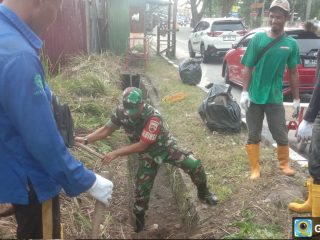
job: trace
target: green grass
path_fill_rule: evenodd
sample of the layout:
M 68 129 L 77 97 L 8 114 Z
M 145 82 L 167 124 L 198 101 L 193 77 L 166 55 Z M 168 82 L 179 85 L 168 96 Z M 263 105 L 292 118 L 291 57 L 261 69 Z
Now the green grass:
M 256 223 L 254 219 L 255 215 L 252 211 L 248 210 L 244 211 L 242 214 L 243 219 L 234 221 L 231 225 L 232 226 L 238 228 L 239 230 L 238 232 L 225 237 L 225 239 L 283 239 L 283 236 L 280 234 L 281 230 L 277 224 L 275 223 L 270 224 L 266 226 L 262 226 L 262 225 Z
M 201 119 L 198 113 L 198 109 L 206 94 L 199 87 L 183 84 L 179 76 L 178 70 L 174 68 L 165 61 L 160 58 L 153 58 L 149 65 L 148 73 L 158 91 L 160 103 L 157 106 L 170 127 L 173 136 L 177 138 L 179 144 L 191 150 L 203 163 L 207 176 L 209 188 L 213 190 L 220 200 L 220 204 L 224 207 L 236 206 L 238 207 L 231 207 L 231 211 L 243 211 L 243 216 L 239 219 L 237 216 L 230 227 L 238 228 L 237 232 L 226 237 L 229 238 L 248 239 L 283 238 L 284 226 L 279 223 L 272 222 L 265 225 L 258 224 L 255 218 L 260 219 L 263 215 L 256 216 L 249 210 L 245 210 L 250 201 L 258 201 L 259 196 L 254 196 L 259 190 L 255 188 L 255 183 L 260 187 L 263 182 L 253 183 L 248 180 L 250 169 L 245 148 L 247 137 L 247 129 L 242 129 L 241 133 L 235 134 L 221 134 L 214 132 L 210 132 Z M 273 165 L 270 163 L 274 155 L 274 149 L 266 146 L 261 146 L 261 162 L 263 169 L 263 173 L 272 172 Z M 186 99 L 171 103 L 162 102 L 161 99 L 176 92 L 182 92 L 186 94 Z M 242 188 L 254 194 L 252 196 L 246 196 L 242 190 Z
M 183 84 L 177 70 L 161 59 L 157 58 L 150 62 L 148 72 L 155 80 L 155 84 L 159 92 L 161 100 L 164 96 L 179 92 L 183 92 L 187 95 L 185 99 L 172 103 L 160 102 L 159 109 L 166 120 L 173 134 L 178 140 L 180 144 L 193 151 L 202 161 L 208 174 L 208 182 L 212 189 L 216 189 L 216 194 L 223 200 L 228 199 L 232 194 L 234 188 L 233 184 L 237 181 L 246 179 L 244 173 L 247 166 L 247 158 L 244 149 L 244 143 L 245 139 L 243 134 L 224 135 L 210 132 L 202 121 L 198 113 L 198 109 L 202 101 L 206 94 L 199 87 Z M 222 187 L 220 185 L 221 179 L 228 178 L 228 182 Z M 227 169 L 227 171 L 221 171 L 221 169 Z
M 119 82 L 120 77 L 116 68 L 112 68 L 106 71 L 105 64 L 113 60 L 101 55 L 91 55 L 89 56 L 77 56 L 70 65 L 70 69 L 65 69 L 62 73 L 48 79 L 48 83 L 55 95 L 57 95 L 62 103 L 67 103 L 71 110 L 75 126 L 75 135 L 88 133 L 105 124 L 119 101 L 121 95 L 121 91 L 119 88 Z M 110 141 L 103 141 L 95 143 L 100 152 L 109 152 L 111 148 L 109 142 Z

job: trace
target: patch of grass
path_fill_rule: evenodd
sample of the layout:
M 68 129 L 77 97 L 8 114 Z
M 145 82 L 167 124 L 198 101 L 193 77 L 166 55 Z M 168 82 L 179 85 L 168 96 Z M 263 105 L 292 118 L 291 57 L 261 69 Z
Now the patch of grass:
M 75 223 L 79 226 L 81 226 L 81 231 L 88 235 L 90 234 L 92 228 L 91 227 L 91 223 L 89 219 L 88 220 L 88 216 L 79 211 L 75 211 L 77 212 L 74 212 L 74 217 Z
M 79 108 L 75 109 L 75 112 L 85 113 L 87 115 L 97 116 L 104 115 L 106 111 L 105 107 L 98 103 L 92 102 L 82 102 Z
M 256 223 L 254 219 L 255 215 L 251 210 L 245 210 L 242 214 L 243 219 L 234 221 L 231 225 L 239 229 L 239 232 L 226 236 L 225 239 L 283 239 L 283 237 L 281 233 L 281 228 L 277 225 L 276 224 L 272 224 L 265 226 L 260 225 Z
M 86 96 L 91 97 L 95 97 L 106 94 L 106 86 L 103 80 L 97 74 L 90 72 L 89 72 L 84 75 L 78 76 L 71 76 L 67 77 L 62 75 L 60 75 L 52 80 L 50 83 L 52 84 L 52 88 L 56 89 L 62 96 L 65 92 L 69 95 L 75 95 L 83 97 Z
M 219 189 L 219 200 L 223 202 L 224 201 L 232 196 L 232 192 L 233 193 L 231 188 L 228 186 L 221 186 Z
M 98 141 L 96 144 L 96 145 L 100 152 L 104 153 L 108 153 L 108 152 L 112 151 L 112 150 L 111 146 L 108 145 L 104 139 L 104 141 L 102 140 L 103 141 Z
M 75 81 L 74 79 L 69 79 L 71 80 L 67 82 L 71 85 L 68 86 L 69 91 L 71 94 L 75 94 L 79 96 L 90 96 L 95 97 L 100 95 L 104 95 L 106 91 L 106 87 L 102 79 L 101 79 L 94 73 L 90 72 Z
M 253 238 L 265 239 L 268 238 L 282 238 L 287 234 L 288 228 L 285 215 L 279 211 L 285 207 L 268 205 L 264 207 L 265 212 L 274 211 L 274 217 L 270 220 L 265 221 L 265 217 L 260 211 L 245 212 L 248 204 L 253 203 L 257 205 L 265 200 L 270 193 L 274 177 L 274 170 L 278 168 L 278 160 L 275 161 L 276 155 L 274 148 L 261 144 L 260 161 L 262 169 L 262 177 L 261 181 L 253 182 L 249 180 L 250 171 L 250 167 L 245 147 L 247 139 L 247 130 L 243 128 L 239 134 L 222 134 L 210 131 L 200 117 L 198 111 L 199 107 L 206 95 L 199 87 L 187 85 L 182 83 L 177 69 L 172 67 L 165 61 L 160 58 L 153 58 L 149 65 L 147 73 L 153 84 L 157 89 L 159 96 L 159 100 L 156 106 L 160 111 L 167 122 L 173 135 L 178 141 L 179 145 L 187 148 L 193 152 L 197 158 L 201 159 L 207 174 L 208 184 L 209 188 L 217 195 L 220 200 L 219 206 L 223 207 L 218 210 L 212 209 L 212 217 L 216 216 L 222 229 L 233 233 L 235 228 L 239 229 L 238 233 L 230 234 L 226 238 L 238 238 L 242 239 Z M 178 92 L 182 92 L 186 94 L 186 98 L 182 100 L 170 103 L 160 101 L 164 97 Z M 213 227 L 209 224 L 203 223 L 198 227 L 206 233 L 206 229 Z M 221 238 L 226 236 L 226 232 L 217 230 L 216 237 Z M 241 220 L 232 221 L 239 218 L 240 212 L 244 212 Z M 201 214 L 207 215 L 210 220 L 210 215 L 201 210 Z
M 107 120 L 114 108 L 118 104 L 121 91 L 119 87 L 119 82 L 120 76 L 117 70 L 119 68 L 113 65 L 117 64 L 117 58 L 112 59 L 107 55 L 90 55 L 88 56 L 79 56 L 73 59 L 73 61 L 68 68 L 64 69 L 63 73 L 48 79 L 48 82 L 55 95 L 59 96 L 60 102 L 66 102 L 70 106 L 75 126 L 76 132 L 80 129 L 82 133 L 94 130 L 96 128 L 105 124 Z

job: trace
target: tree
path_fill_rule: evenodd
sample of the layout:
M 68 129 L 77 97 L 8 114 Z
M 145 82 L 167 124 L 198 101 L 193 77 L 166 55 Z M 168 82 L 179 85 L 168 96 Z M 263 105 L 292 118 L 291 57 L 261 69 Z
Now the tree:
M 236 1 L 237 0 L 188 0 L 187 4 L 188 3 L 189 3 L 191 7 L 192 19 L 191 23 L 191 27 L 194 27 L 197 22 L 204 16 L 205 11 L 209 13 L 209 14 L 213 14 L 208 10 L 214 9 L 215 12 L 222 12 L 222 14 L 215 14 L 213 15 L 218 15 L 222 17 L 227 16 L 228 16 L 231 10 L 232 6 Z M 217 7 L 221 8 L 218 11 Z M 213 16 L 208 16 L 211 17 Z
M 236 2 L 236 0 L 223 0 L 222 13 L 222 17 L 227 16 L 228 16 L 231 11 L 232 5 L 234 5 Z
M 250 15 L 252 10 L 250 6 L 251 6 L 251 4 L 255 1 L 251 0 L 242 0 L 241 8 L 240 9 L 239 13 L 241 18 L 243 18 L 246 25 L 249 26 L 251 22 L 251 18 Z
M 191 6 L 191 15 L 192 13 L 191 27 L 193 27 L 195 26 L 197 22 L 199 22 L 203 15 L 205 9 L 208 5 L 209 0 L 188 0 L 188 2 Z

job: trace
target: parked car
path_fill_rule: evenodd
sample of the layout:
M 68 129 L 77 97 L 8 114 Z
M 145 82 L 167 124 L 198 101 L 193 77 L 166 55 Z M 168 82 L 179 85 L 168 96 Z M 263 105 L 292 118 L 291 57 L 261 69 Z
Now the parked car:
M 300 89 L 299 90 L 300 93 L 312 93 L 315 84 L 316 74 L 317 59 L 316 57 L 318 48 L 320 47 L 319 37 L 312 33 L 304 31 L 304 29 L 300 28 L 285 28 L 286 34 L 296 39 L 299 47 L 301 62 L 297 67 L 299 74 Z M 227 84 L 233 83 L 237 85 L 242 86 L 243 82 L 243 71 L 244 67 L 241 63 L 241 59 L 243 56 L 250 41 L 256 32 L 263 31 L 268 31 L 269 28 L 259 28 L 251 31 L 244 36 L 239 42 L 234 44 L 232 48 L 226 54 L 223 60 L 222 70 L 222 74 Z M 283 80 L 283 93 L 285 97 L 291 97 L 291 89 L 289 84 L 288 75 L 288 71 L 286 68 Z
M 210 56 L 224 56 L 227 51 L 232 47 L 232 43 L 239 41 L 247 32 L 246 28 L 241 19 L 235 18 L 205 18 L 200 21 L 193 30 L 189 37 L 188 44 L 188 48 L 190 57 L 195 57 L 195 53 L 200 53 L 203 59 L 203 63 L 207 62 Z

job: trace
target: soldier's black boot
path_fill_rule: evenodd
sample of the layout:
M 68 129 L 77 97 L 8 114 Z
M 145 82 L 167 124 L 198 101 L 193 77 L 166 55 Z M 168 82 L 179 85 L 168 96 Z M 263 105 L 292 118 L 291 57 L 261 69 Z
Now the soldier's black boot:
M 216 195 L 215 197 L 214 193 L 211 193 L 207 187 L 206 183 L 202 184 L 201 183 L 198 187 L 197 185 L 198 193 L 198 198 L 202 201 L 209 205 L 215 205 L 217 204 L 219 200 L 218 199 Z
M 143 230 L 145 225 L 145 213 L 143 212 L 139 213 L 135 213 L 136 221 L 136 225 L 135 232 L 137 232 L 137 233 Z

